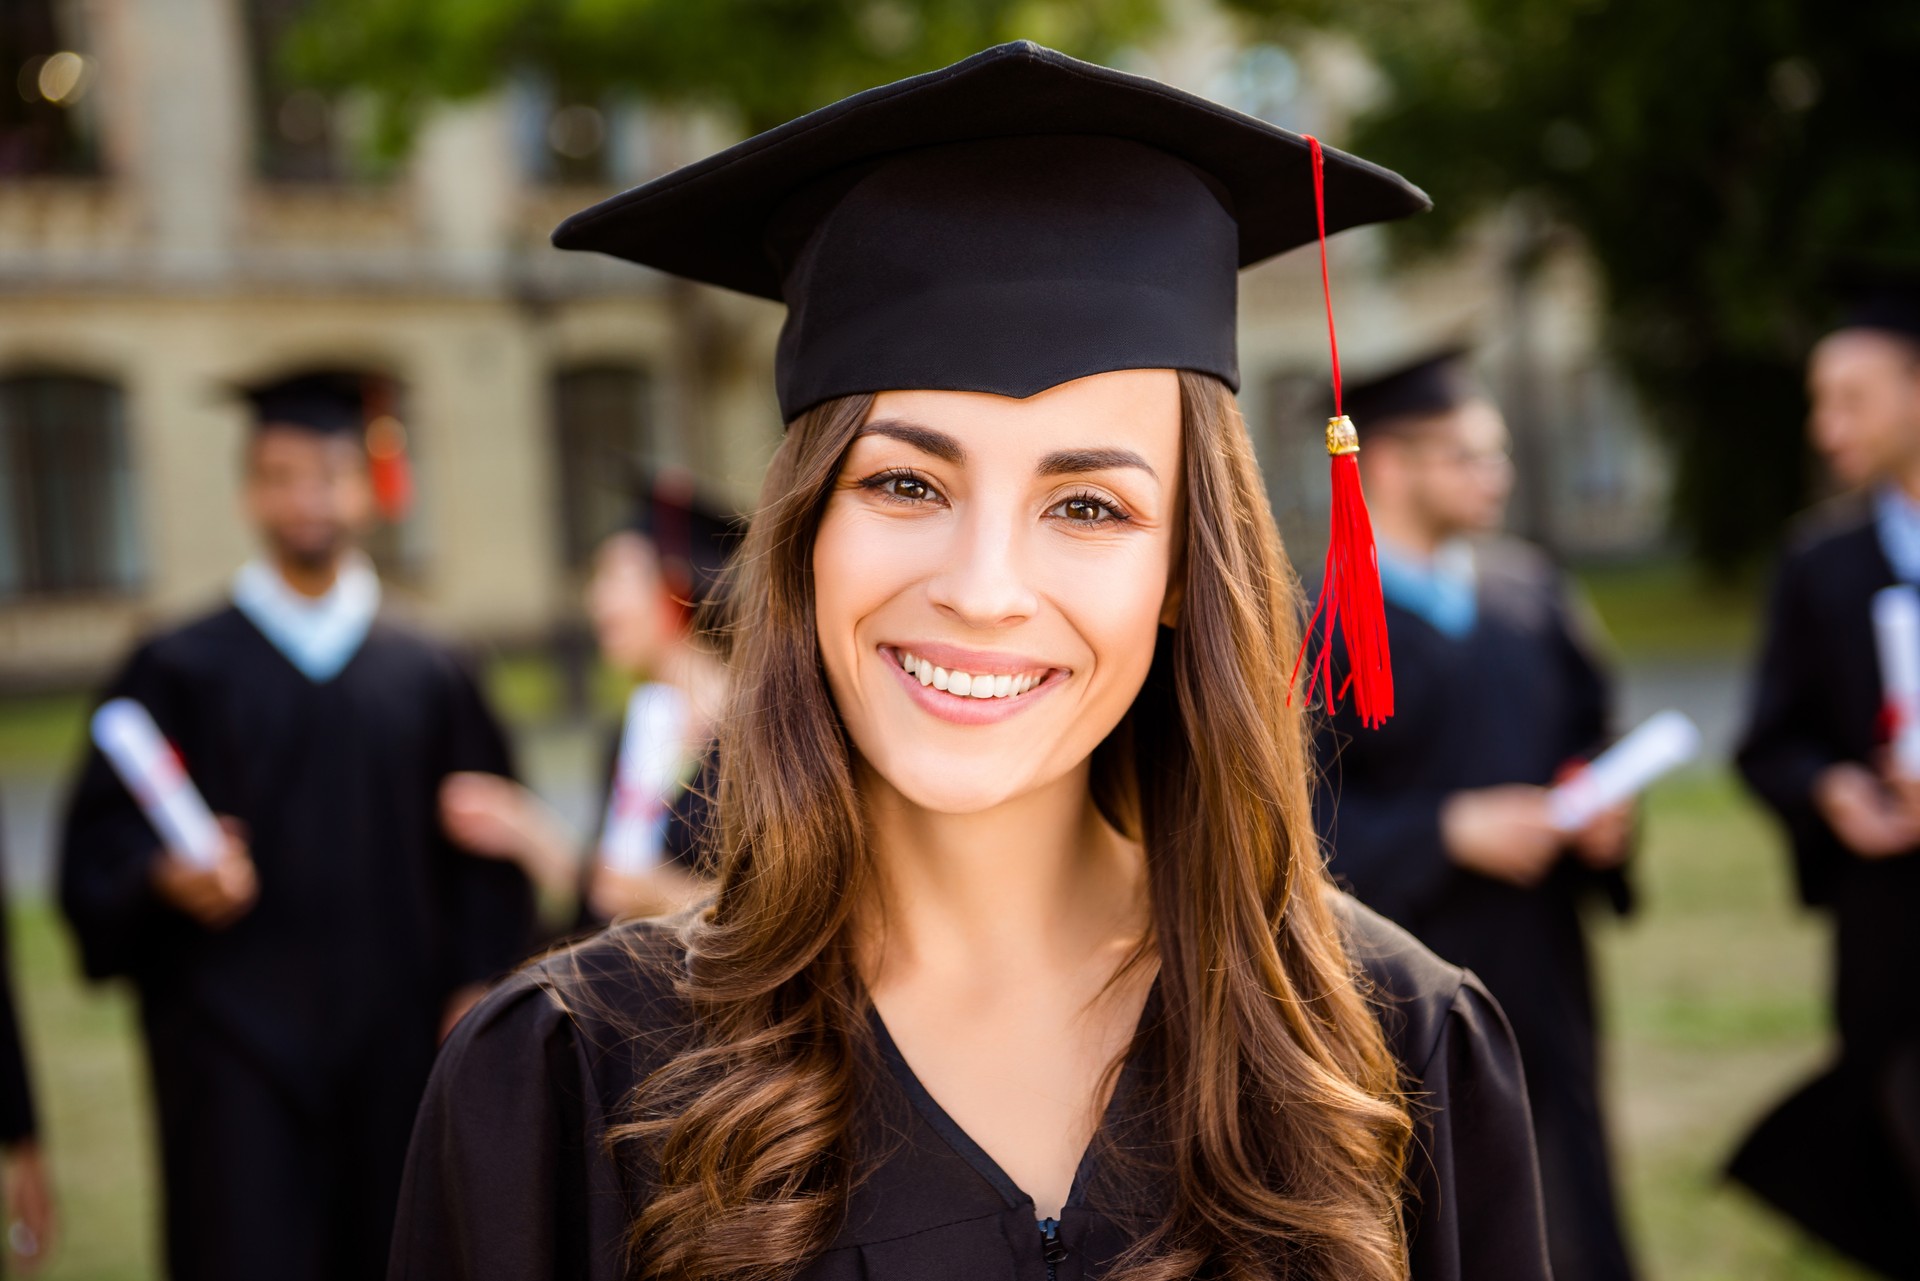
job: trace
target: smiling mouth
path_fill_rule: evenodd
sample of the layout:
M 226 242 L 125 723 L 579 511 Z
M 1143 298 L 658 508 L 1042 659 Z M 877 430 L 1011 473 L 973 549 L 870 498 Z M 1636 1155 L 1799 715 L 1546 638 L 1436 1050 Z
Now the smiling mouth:
M 1044 683 L 1060 669 L 1041 667 L 1018 673 L 973 673 L 940 667 L 907 651 L 888 648 L 885 652 L 908 676 L 918 680 L 920 684 L 959 699 L 988 701 L 1019 698 Z

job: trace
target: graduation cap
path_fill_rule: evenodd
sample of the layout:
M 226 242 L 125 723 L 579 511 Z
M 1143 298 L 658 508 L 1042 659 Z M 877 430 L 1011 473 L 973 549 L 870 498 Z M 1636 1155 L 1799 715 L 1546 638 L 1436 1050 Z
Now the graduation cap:
M 1471 368 L 1469 347 L 1456 344 L 1430 353 L 1344 388 L 1344 406 L 1363 436 L 1388 433 L 1407 420 L 1445 414 L 1485 395 Z
M 1076 378 L 1123 368 L 1173 368 L 1211 374 L 1237 390 L 1236 314 L 1238 269 L 1319 239 L 1331 232 L 1423 212 L 1431 202 L 1397 174 L 1165 84 L 1076 60 L 1026 41 L 997 46 L 946 68 L 854 95 L 572 215 L 552 235 L 559 248 L 598 251 L 684 277 L 783 302 L 789 308 L 776 353 L 776 392 L 787 421 L 836 396 L 904 389 L 976 391 L 1023 398 Z M 1328 435 L 1335 462 L 1335 525 L 1319 616 L 1346 635 L 1363 719 L 1376 722 L 1392 702 L 1371 534 L 1359 496 L 1350 427 Z
M 691 476 L 677 469 L 636 476 L 634 505 L 625 528 L 644 537 L 655 545 L 669 589 L 678 600 L 697 606 L 715 592 L 727 562 L 745 534 L 740 518 L 698 495 Z
M 322 435 L 340 435 L 363 432 L 366 424 L 366 392 L 363 377 L 352 373 L 327 371 L 308 373 L 244 387 L 240 391 L 251 407 L 253 430 L 291 428 Z
M 291 429 L 323 436 L 357 437 L 367 452 L 376 505 L 388 521 L 404 519 L 414 492 L 404 429 L 392 414 L 372 412 L 377 408 L 369 379 L 360 373 L 328 370 L 310 372 L 239 388 L 251 411 L 251 429 L 256 433 L 271 429 Z

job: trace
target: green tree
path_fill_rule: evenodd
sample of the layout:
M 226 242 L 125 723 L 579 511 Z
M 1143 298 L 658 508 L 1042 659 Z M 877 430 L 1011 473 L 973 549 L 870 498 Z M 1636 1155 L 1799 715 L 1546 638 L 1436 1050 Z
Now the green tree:
M 1158 0 L 404 0 L 318 0 L 288 49 L 293 66 L 318 84 L 369 89 L 385 104 L 397 137 L 430 100 L 477 95 L 519 71 L 539 74 L 571 96 L 631 90 L 654 101 L 721 107 L 733 111 L 749 130 L 761 130 L 852 92 L 946 64 L 995 43 L 1025 37 L 1093 58 L 1149 29 L 1158 19 Z
M 1905 0 L 1225 0 L 1232 8 L 1285 35 L 1307 25 L 1351 35 L 1384 73 L 1389 97 L 1357 125 L 1353 146 L 1417 180 L 1435 197 L 1436 215 L 1407 226 L 1415 240 L 1443 238 L 1488 209 L 1517 202 L 1545 227 L 1572 228 L 1590 248 L 1608 292 L 1609 344 L 1678 457 L 1676 528 L 1709 566 L 1730 569 L 1771 546 L 1786 516 L 1806 500 L 1809 474 L 1800 369 L 1809 345 L 1831 318 L 1825 278 L 1840 257 L 1916 258 L 1920 246 L 1920 6 Z

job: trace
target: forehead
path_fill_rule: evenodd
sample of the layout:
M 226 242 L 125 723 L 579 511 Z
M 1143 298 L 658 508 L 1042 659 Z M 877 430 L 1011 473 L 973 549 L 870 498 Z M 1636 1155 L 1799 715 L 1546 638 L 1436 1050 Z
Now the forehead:
M 868 421 L 895 420 L 931 427 L 952 437 L 971 454 L 975 447 L 993 452 L 986 456 L 1028 458 L 1061 448 L 1123 443 L 1157 462 L 1178 456 L 1181 415 L 1179 378 L 1171 369 L 1111 371 L 1060 384 L 1028 398 L 1015 398 L 976 392 L 907 390 L 882 392 L 875 397 Z
M 1913 372 L 1916 361 L 1920 361 L 1920 345 L 1892 334 L 1862 328 L 1841 330 L 1827 336 L 1816 345 L 1809 362 L 1810 380 L 1890 378 Z
M 303 426 L 268 423 L 251 430 L 249 444 L 249 453 L 256 462 L 295 465 L 304 463 L 318 465 L 364 460 L 364 454 L 359 437 L 351 432 L 320 432 Z

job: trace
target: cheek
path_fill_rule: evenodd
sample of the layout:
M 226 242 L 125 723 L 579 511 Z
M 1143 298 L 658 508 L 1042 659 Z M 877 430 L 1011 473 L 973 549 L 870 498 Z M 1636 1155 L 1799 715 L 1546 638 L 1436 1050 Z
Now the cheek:
M 817 531 L 812 559 L 816 630 L 823 661 L 837 694 L 857 658 L 859 624 L 917 576 L 915 567 L 925 560 L 924 536 L 909 528 L 880 529 L 867 513 L 851 510 L 836 501 L 830 503 Z

